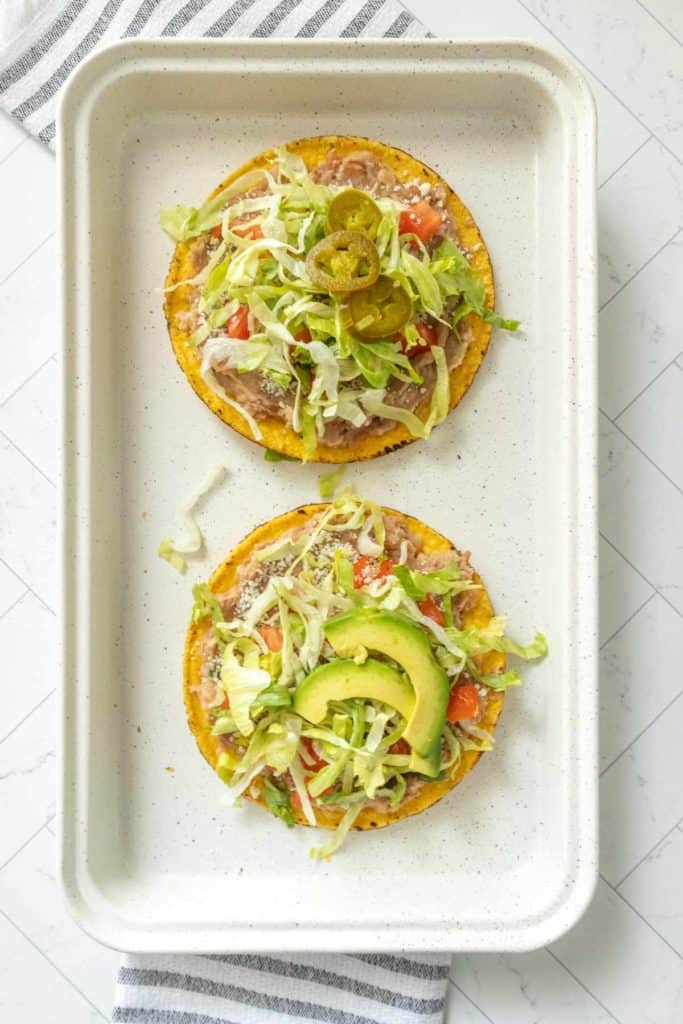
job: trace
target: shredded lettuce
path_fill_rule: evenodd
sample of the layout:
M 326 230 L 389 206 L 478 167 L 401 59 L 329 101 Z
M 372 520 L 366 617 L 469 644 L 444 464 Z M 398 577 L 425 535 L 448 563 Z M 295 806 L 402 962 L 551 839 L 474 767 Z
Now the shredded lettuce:
M 224 652 L 220 678 L 223 690 L 228 698 L 230 709 L 237 727 L 244 737 L 251 735 L 254 730 L 254 724 L 250 716 L 250 708 L 259 694 L 270 686 L 271 678 L 268 672 L 258 667 L 259 647 L 251 641 L 237 640 L 226 645 Z M 237 657 L 238 651 L 242 656 L 242 661 Z
M 317 445 L 317 438 L 316 419 L 315 414 L 306 403 L 302 409 L 301 414 L 301 432 L 304 448 L 308 456 L 315 451 Z
M 338 396 L 339 372 L 339 362 L 333 350 L 321 341 L 311 341 L 305 345 L 304 350 L 311 358 L 315 366 L 315 374 L 308 400 L 313 406 L 317 406 L 325 400 L 330 403 L 336 403 Z
M 437 278 L 431 271 L 428 257 L 423 261 L 414 256 L 408 249 L 404 248 L 401 253 L 401 268 L 419 296 L 424 309 L 437 317 L 441 315 L 443 308 L 443 298 Z
M 447 363 L 444 349 L 439 346 L 434 346 L 430 349 L 436 368 L 436 381 L 429 413 L 425 426 L 427 438 L 434 426 L 440 424 L 446 417 L 449 411 L 450 383 Z
M 237 729 L 233 716 L 229 711 L 223 711 L 217 716 L 211 731 L 211 735 L 217 736 L 235 733 Z M 235 768 L 238 763 L 236 761 Z
M 276 462 L 285 461 L 298 463 L 300 460 L 292 456 L 267 448 L 264 453 L 264 460 L 270 462 Z
M 479 315 L 487 322 L 496 327 L 511 332 L 515 332 L 520 328 L 521 321 L 515 319 L 505 318 L 491 310 L 487 309 L 483 309 Z
M 354 582 L 354 575 L 352 562 L 344 551 L 337 549 L 334 554 L 333 570 L 336 583 L 345 595 L 355 599 L 356 593 Z
M 285 686 L 279 686 L 273 683 L 267 690 L 262 690 L 256 698 L 255 705 L 252 705 L 252 713 L 255 707 L 260 708 L 291 708 L 292 704 L 292 692 Z M 280 676 L 280 669 L 269 669 L 271 678 Z M 271 652 L 268 657 L 277 659 L 280 658 L 280 664 L 282 667 L 282 659 L 279 654 L 274 654 Z
M 366 411 L 371 415 L 403 423 L 414 438 L 424 438 L 428 436 L 425 423 L 416 415 L 408 410 L 397 406 L 393 406 L 384 402 L 380 392 L 374 391 L 366 391 L 361 398 L 361 402 Z
M 216 769 L 218 775 L 222 781 L 229 785 L 231 784 L 236 770 L 239 764 L 238 759 L 228 752 L 223 751 L 218 755 Z
M 337 827 L 330 838 L 321 847 L 315 847 L 310 850 L 310 856 L 314 859 L 329 859 L 336 850 L 340 847 L 361 811 L 363 804 L 363 798 L 359 797 L 349 806 Z
M 506 689 L 511 686 L 516 686 L 521 685 L 522 679 L 516 671 L 510 670 L 503 673 L 492 673 L 483 675 L 477 671 L 476 667 L 470 659 L 467 663 L 469 673 L 480 683 L 487 686 L 496 691 L 501 691 Z
M 320 797 L 324 792 L 335 784 L 342 773 L 351 756 L 350 752 L 346 751 L 341 751 L 335 755 L 335 759 L 317 772 L 310 780 L 307 787 L 310 795 L 314 798 Z
M 389 798 L 390 802 L 390 806 L 394 809 L 398 806 L 406 794 L 407 788 L 407 784 L 403 775 L 397 774 L 395 778 L 393 791 Z
M 183 205 L 179 205 L 162 210 L 159 216 L 160 226 L 177 242 L 185 241 L 222 223 L 224 205 L 232 196 L 254 188 L 264 181 L 264 172 L 256 169 L 241 176 L 211 199 L 198 208 Z
M 392 716 L 392 714 L 385 712 L 380 712 L 376 714 L 366 738 L 365 745 L 365 749 L 371 753 L 376 752 L 384 735 L 387 723 Z
M 260 754 L 265 760 L 266 764 L 280 774 L 290 768 L 297 752 L 302 726 L 302 720 L 299 716 L 285 712 L 276 721 L 271 723 L 265 731 L 263 744 Z
M 289 769 L 291 777 L 301 804 L 302 810 L 309 824 L 313 826 L 317 826 L 317 821 L 306 785 L 301 759 L 297 755 L 294 759 Z
M 342 331 L 338 352 L 344 357 L 350 357 L 355 364 L 359 373 L 372 388 L 385 389 L 393 376 L 405 382 L 421 383 L 423 379 L 407 356 L 401 352 L 398 342 L 386 341 L 364 342 Z
M 188 233 L 191 229 L 191 225 L 196 222 L 198 211 L 196 208 L 181 204 L 162 210 L 159 215 L 159 223 L 162 228 L 170 237 L 176 241 L 184 240 L 189 237 Z
M 185 572 L 187 563 L 181 552 L 175 549 L 173 542 L 169 539 L 163 539 L 158 546 L 157 553 L 160 557 L 168 562 L 181 574 Z
M 297 555 L 302 551 L 306 543 L 306 536 L 302 534 L 299 538 L 293 539 L 288 538 L 280 539 L 265 547 L 257 548 L 254 552 L 254 557 L 256 561 L 265 563 Z
M 212 360 L 216 356 L 217 346 L 211 347 L 208 341 L 204 347 L 200 372 L 205 383 L 229 405 L 238 411 L 248 425 L 254 439 L 261 440 L 263 436 L 262 432 L 256 420 L 248 410 L 241 404 L 232 399 L 227 393 L 215 376 Z
M 182 508 L 180 515 L 183 533 L 179 539 L 163 538 L 157 550 L 158 555 L 167 561 L 180 573 L 184 573 L 186 566 L 186 559 L 182 556 L 199 553 L 203 543 L 203 536 L 194 514 L 195 509 L 224 476 L 226 472 L 226 466 L 216 463 L 200 486 Z
M 395 565 L 392 570 L 408 596 L 417 601 L 421 600 L 429 594 L 443 595 L 459 593 L 464 590 L 475 589 L 481 589 L 479 585 L 473 583 L 464 577 L 455 560 L 451 564 L 430 572 L 421 572 L 417 570 L 411 570 L 402 565 Z
M 434 254 L 434 259 L 439 267 L 439 271 L 435 276 L 442 294 L 449 295 L 461 294 L 462 298 L 460 306 L 462 311 L 456 310 L 454 321 L 455 323 L 469 312 L 473 312 L 491 324 L 510 331 L 516 331 L 520 325 L 520 321 L 505 319 L 486 308 L 486 288 L 483 280 L 470 265 L 466 257 L 452 239 L 444 239 Z
M 377 537 L 376 526 L 374 519 L 368 516 L 358 535 L 357 544 L 358 550 L 360 554 L 374 557 L 381 557 L 384 550 L 383 538 Z
M 276 816 L 280 818 L 289 827 L 294 827 L 295 823 L 288 790 L 284 787 L 278 786 L 270 780 L 266 778 L 264 781 L 264 797 L 267 808 Z
M 346 472 L 346 467 L 342 465 L 335 470 L 330 472 L 321 474 L 319 478 L 318 485 L 319 492 L 321 499 L 326 500 L 332 498 Z
M 205 617 L 209 615 L 214 623 L 219 623 L 224 621 L 223 613 L 218 599 L 209 588 L 208 584 L 204 583 L 193 585 L 192 592 L 194 601 L 192 611 L 192 620 L 195 624 Z
M 467 724 L 467 728 L 465 727 L 466 723 L 460 722 L 457 727 L 457 734 L 460 745 L 463 750 L 471 750 L 481 752 L 490 751 L 493 747 L 493 738 L 487 731 L 482 729 L 471 723 Z
M 544 657 L 548 651 L 547 640 L 543 634 L 537 633 L 533 641 L 527 645 L 521 645 L 505 635 L 506 617 L 496 616 L 491 619 L 486 629 L 469 629 L 461 630 L 451 627 L 447 630 L 449 637 L 457 643 L 458 647 L 469 655 L 478 655 L 493 650 L 517 656 L 524 660 L 535 660 Z

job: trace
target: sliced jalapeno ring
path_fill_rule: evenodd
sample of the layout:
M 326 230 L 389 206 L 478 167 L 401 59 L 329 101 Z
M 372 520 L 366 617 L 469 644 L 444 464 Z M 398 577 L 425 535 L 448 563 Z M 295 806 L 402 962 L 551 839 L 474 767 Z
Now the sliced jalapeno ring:
M 344 230 L 357 231 L 372 239 L 375 238 L 382 215 L 378 206 L 368 194 L 357 189 L 349 188 L 338 193 L 332 200 L 328 209 L 327 222 L 328 231 L 333 232 Z
M 372 285 L 349 296 L 348 303 L 348 310 L 355 333 L 364 338 L 374 340 L 390 337 L 410 320 L 412 313 L 412 303 L 408 294 L 401 284 L 388 276 L 380 275 Z
M 369 238 L 359 232 L 349 231 L 338 231 L 324 238 L 313 247 L 306 258 L 306 268 L 312 282 L 322 290 L 331 293 L 341 293 L 354 292 L 372 285 L 378 278 L 380 266 L 379 255 L 376 248 Z

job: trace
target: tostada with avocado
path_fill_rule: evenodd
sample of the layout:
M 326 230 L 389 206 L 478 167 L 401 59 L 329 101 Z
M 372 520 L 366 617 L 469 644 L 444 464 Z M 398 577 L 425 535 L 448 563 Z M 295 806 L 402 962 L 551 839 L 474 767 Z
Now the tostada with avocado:
M 331 502 L 303 506 L 258 527 L 237 546 L 208 582 L 194 587 L 194 606 L 185 649 L 184 694 L 189 724 L 202 754 L 235 795 L 262 805 L 289 825 L 306 824 L 334 830 L 327 843 L 311 852 L 324 858 L 336 850 L 350 830 L 383 827 L 428 808 L 458 784 L 492 743 L 506 688 L 520 683 L 517 671 L 506 669 L 505 654 L 533 660 L 548 650 L 542 634 L 524 647 L 505 636 L 505 619 L 495 616 L 483 583 L 470 564 L 469 554 L 417 519 L 377 505 L 346 489 Z
M 162 211 L 160 223 L 177 244 L 166 281 L 165 312 L 176 359 L 198 395 L 225 423 L 274 452 L 296 459 L 336 463 L 372 458 L 418 438 L 428 437 L 466 393 L 485 355 L 493 325 L 515 330 L 518 322 L 503 319 L 494 312 L 493 274 L 487 249 L 471 214 L 449 185 L 435 172 L 407 153 L 374 140 L 345 136 L 304 138 L 259 155 L 224 180 L 200 208 L 178 205 Z

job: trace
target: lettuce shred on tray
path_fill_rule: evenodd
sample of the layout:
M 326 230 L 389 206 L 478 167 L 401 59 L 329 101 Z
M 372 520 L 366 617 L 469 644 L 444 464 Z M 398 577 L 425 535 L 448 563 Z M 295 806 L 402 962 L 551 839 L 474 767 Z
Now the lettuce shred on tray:
M 410 750 L 402 739 L 407 722 L 393 707 L 373 699 L 330 700 L 324 719 L 314 725 L 297 714 L 293 706 L 296 689 L 314 668 L 336 659 L 323 627 L 328 620 L 352 609 L 382 609 L 398 613 L 423 631 L 452 688 L 467 683 L 478 710 L 468 719 L 448 714 L 440 738 L 440 774 L 449 773 L 465 750 L 489 750 L 493 738 L 478 724 L 490 693 L 521 682 L 515 670 L 488 676 L 481 673 L 481 655 L 494 649 L 525 659 L 541 658 L 548 650 L 542 634 L 525 647 L 505 636 L 505 618 L 493 617 L 485 629 L 468 628 L 462 614 L 478 585 L 473 579 L 467 556 L 455 551 L 435 556 L 421 550 L 404 524 L 346 488 L 316 516 L 267 545 L 253 549 L 248 572 L 228 595 L 214 595 L 205 583 L 194 586 L 193 621 L 212 620 L 203 642 L 202 702 L 208 713 L 212 735 L 222 739 L 217 772 L 238 798 L 262 775 L 266 806 L 288 826 L 294 825 L 294 808 L 312 825 L 316 824 L 315 808 L 334 808 L 344 813 L 329 841 L 310 855 L 325 858 L 336 850 L 365 806 L 390 812 L 427 781 L 409 770 Z M 362 663 L 369 652 L 357 650 L 357 661 Z M 334 488 L 339 481 L 328 478 L 327 487 Z
M 321 441 L 329 443 L 330 422 L 345 421 L 347 431 L 365 429 L 377 419 L 403 423 L 413 437 L 424 438 L 447 416 L 449 400 L 448 372 L 462 357 L 468 341 L 459 335 L 463 318 L 472 312 L 494 325 L 513 331 L 520 325 L 486 308 L 486 287 L 453 238 L 425 244 L 419 236 L 399 226 L 410 205 L 393 195 L 371 195 L 381 216 L 374 232 L 380 275 L 409 297 L 410 318 L 399 332 L 367 341 L 349 326 L 344 295 L 326 293 L 311 277 L 308 253 L 327 236 L 330 203 L 345 187 L 315 181 L 302 159 L 281 148 L 272 167 L 249 171 L 199 208 L 178 205 L 160 213 L 160 224 L 176 242 L 190 242 L 200 236 L 208 237 L 208 262 L 195 276 L 172 286 L 191 284 L 197 288 L 197 303 L 191 339 L 201 357 L 201 373 L 207 385 L 244 416 L 255 438 L 263 436 L 248 404 L 228 394 L 217 377 L 227 368 L 239 374 L 258 371 L 261 391 L 273 401 L 286 395 L 287 421 L 311 453 Z M 426 422 L 414 413 L 422 393 L 430 401 Z M 245 329 L 230 332 L 235 317 Z M 445 353 L 445 337 L 451 337 L 448 364 Z M 412 401 L 405 401 L 406 387 L 412 387 Z
M 226 467 L 218 462 L 212 468 L 203 482 L 183 506 L 180 512 L 180 517 L 182 521 L 182 535 L 179 539 L 165 538 L 159 543 L 157 554 L 166 561 L 181 574 L 185 572 L 187 563 L 185 556 L 200 553 L 203 543 L 203 535 L 194 514 L 197 507 L 223 478 L 226 472 Z

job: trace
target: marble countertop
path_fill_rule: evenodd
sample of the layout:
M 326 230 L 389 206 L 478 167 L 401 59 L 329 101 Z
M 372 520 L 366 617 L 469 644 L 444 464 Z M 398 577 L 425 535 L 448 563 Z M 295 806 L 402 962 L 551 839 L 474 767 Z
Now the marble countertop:
M 680 301 L 683 278 L 683 123 L 683 5 L 677 0 L 484 0 L 464 5 L 447 0 L 412 0 L 408 5 L 437 36 L 524 37 L 560 50 L 580 65 L 594 90 L 599 114 L 600 391 L 601 767 L 601 873 L 595 900 L 580 924 L 550 948 L 525 954 L 456 956 L 452 965 L 448 1021 L 452 1024 L 674 1024 L 683 1018 L 683 680 L 679 668 L 683 637 L 683 337 Z M 57 260 L 55 239 L 56 175 L 53 156 L 4 116 L 0 116 L 0 189 L 4 243 L 0 250 L 0 319 L 3 324 L 3 372 L 0 382 L 0 638 L 5 651 L 4 718 L 0 728 L 0 949 L 0 1018 L 13 1024 L 40 1021 L 81 1024 L 109 1019 L 118 955 L 89 940 L 66 916 L 54 878 L 55 593 Z

